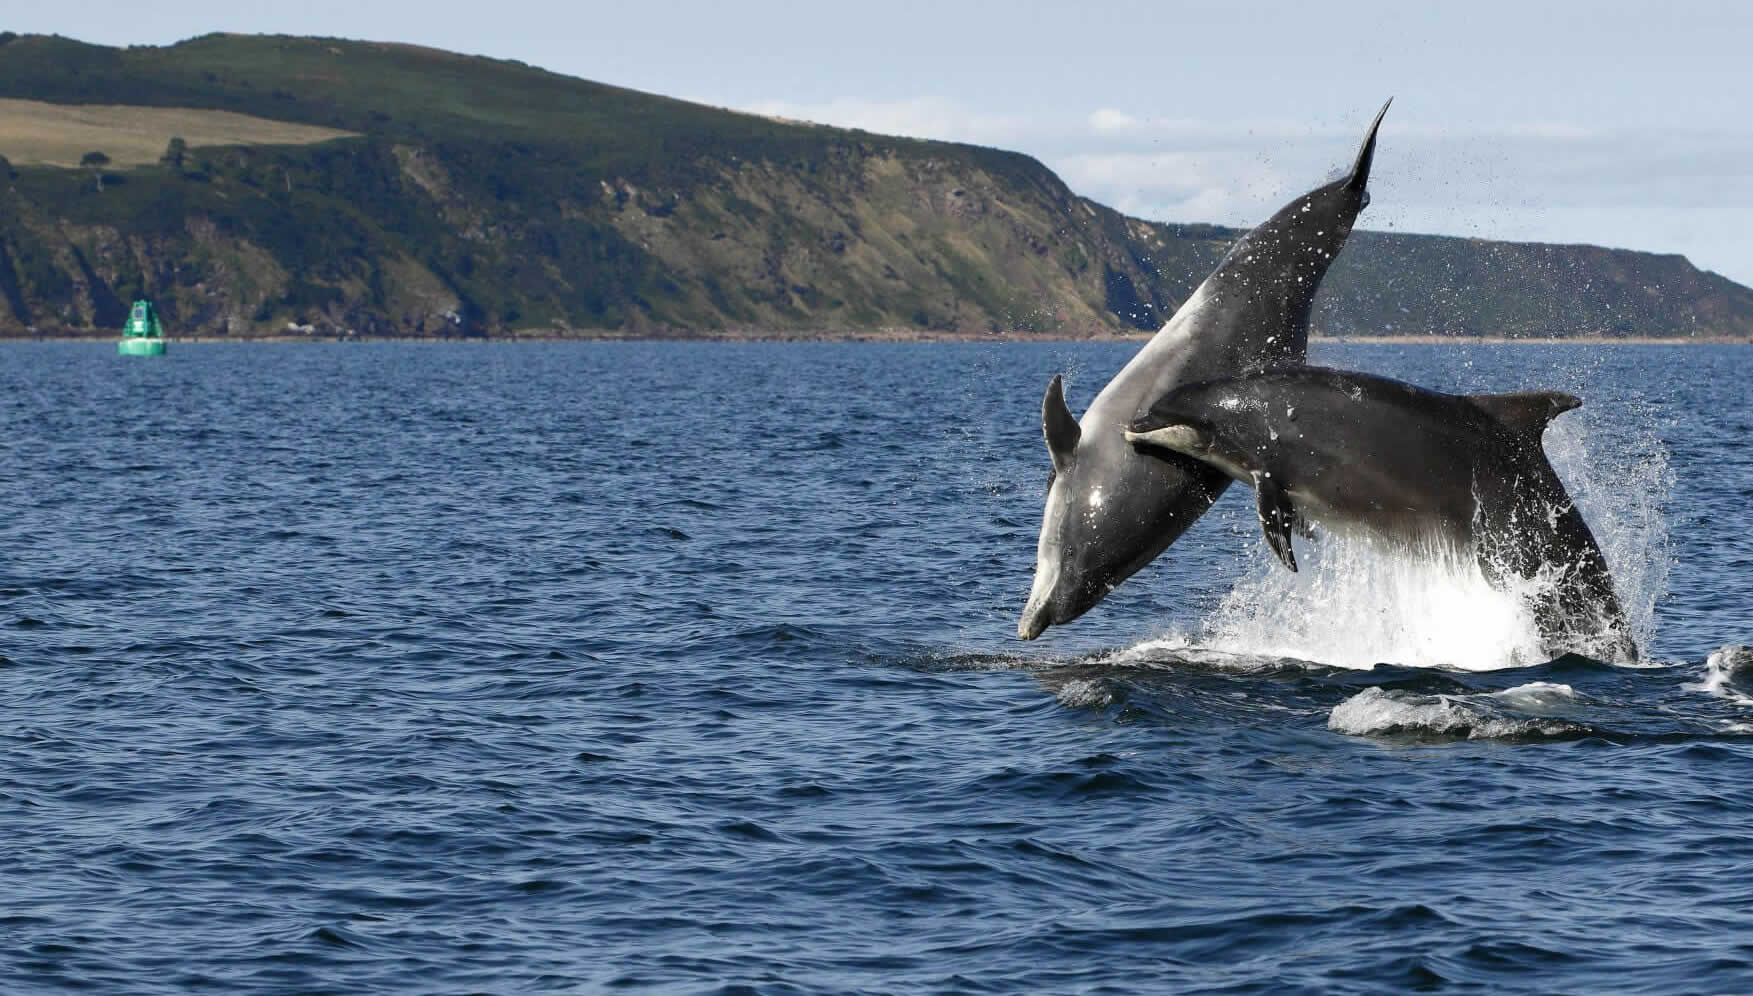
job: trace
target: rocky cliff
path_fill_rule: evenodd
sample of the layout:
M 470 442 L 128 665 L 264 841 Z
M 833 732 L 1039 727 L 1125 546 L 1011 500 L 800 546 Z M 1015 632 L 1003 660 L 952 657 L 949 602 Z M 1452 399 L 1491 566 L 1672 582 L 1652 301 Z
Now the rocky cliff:
M 1157 327 L 1240 233 L 1208 225 L 1168 225 L 1131 219 L 1076 195 L 1039 163 L 1018 153 L 768 120 L 559 76 L 522 65 L 403 46 L 328 39 L 210 36 L 166 48 L 109 49 L 56 38 L 0 36 L 0 97 L 39 103 L 176 107 L 180 121 L 219 111 L 237 121 L 311 126 L 350 136 L 298 145 L 256 141 L 170 147 L 159 161 L 79 168 L 36 154 L 24 128 L 0 130 L 0 329 L 1 333 L 113 331 L 132 297 L 153 297 L 170 327 L 184 334 L 493 335 L 603 334 L 632 335 L 1105 334 Z M 1544 246 L 1359 232 L 1330 275 L 1316 314 L 1317 330 L 1334 333 L 1753 335 L 1753 292 L 1675 258 L 1581 246 Z

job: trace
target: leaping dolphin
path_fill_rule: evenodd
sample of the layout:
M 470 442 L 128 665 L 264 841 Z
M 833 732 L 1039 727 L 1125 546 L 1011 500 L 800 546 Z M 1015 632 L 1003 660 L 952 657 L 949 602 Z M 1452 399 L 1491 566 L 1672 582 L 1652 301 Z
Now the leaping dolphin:
M 1074 620 L 1164 550 L 1215 501 L 1229 482 L 1226 476 L 1194 460 L 1163 459 L 1138 453 L 1124 440 L 1123 428 L 1146 404 L 1181 384 L 1305 361 L 1311 303 L 1326 270 L 1344 245 L 1359 212 L 1369 203 L 1367 184 L 1379 127 L 1392 99 L 1376 114 L 1348 175 L 1296 198 L 1240 240 L 1162 328 L 1098 394 L 1079 423 L 1065 403 L 1059 376 L 1052 379 L 1043 401 L 1044 434 L 1053 465 L 1038 544 L 1034 582 L 1018 624 L 1018 637 L 1030 641 L 1051 625 Z
M 1444 394 L 1374 375 L 1307 367 L 1181 386 L 1158 400 L 1124 434 L 1131 443 L 1192 457 L 1256 490 L 1259 521 L 1273 551 L 1290 570 L 1296 570 L 1290 530 L 1313 523 L 1334 531 L 1359 530 L 1411 548 L 1474 556 L 1487 579 L 1501 588 L 1511 576 L 1533 581 L 1531 603 L 1548 652 L 1586 651 L 1626 660 L 1638 656 L 1605 560 L 1586 523 L 1544 454 L 1541 438 L 1550 419 L 1581 404 L 1574 396 L 1553 392 L 1466 396 Z

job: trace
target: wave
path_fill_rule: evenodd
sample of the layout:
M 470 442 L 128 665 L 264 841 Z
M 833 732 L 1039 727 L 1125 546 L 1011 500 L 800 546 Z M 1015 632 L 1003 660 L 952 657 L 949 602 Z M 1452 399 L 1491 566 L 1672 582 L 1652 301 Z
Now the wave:
M 1582 737 L 1603 731 L 1568 714 L 1579 704 L 1579 696 L 1570 685 L 1538 681 L 1499 691 L 1465 695 L 1425 695 L 1376 687 L 1367 688 L 1332 709 L 1327 728 L 1341 733 L 1382 737 L 1477 739 L 1541 739 Z
M 1736 680 L 1753 674 L 1753 648 L 1739 645 L 1725 645 L 1709 655 L 1705 663 L 1705 669 L 1700 681 L 1682 686 L 1689 691 L 1698 691 L 1740 706 L 1753 707 L 1753 697 L 1735 686 Z
M 1753 647 L 1727 644 L 1703 659 L 1618 665 L 1574 653 L 1518 669 L 1473 670 L 1378 664 L 1369 668 L 1349 668 L 1301 659 L 1212 650 L 1175 636 L 1059 661 L 986 659 L 959 663 L 960 669 L 1017 667 L 1032 674 L 1062 708 L 1095 712 L 1118 724 L 1146 723 L 1174 730 L 1269 731 L 1294 738 L 1311 729 L 1408 745 L 1482 740 L 1515 743 L 1573 740 L 1677 745 L 1696 750 L 1701 741 L 1741 741 L 1753 732 Z

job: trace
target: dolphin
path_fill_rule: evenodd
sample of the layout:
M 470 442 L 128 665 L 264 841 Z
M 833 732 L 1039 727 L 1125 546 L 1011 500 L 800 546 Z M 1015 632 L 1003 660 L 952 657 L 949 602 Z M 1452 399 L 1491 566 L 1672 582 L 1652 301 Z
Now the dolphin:
M 1184 385 L 1155 400 L 1127 429 L 1124 438 L 1137 446 L 1194 458 L 1225 476 L 1254 486 L 1260 523 L 1272 550 L 1290 571 L 1297 570 L 1290 531 L 1313 523 L 1335 532 L 1359 532 L 1418 550 L 1474 556 L 1489 582 L 1504 588 L 1511 577 L 1533 581 L 1532 607 L 1547 649 L 1554 654 L 1591 648 L 1625 660 L 1638 656 L 1605 560 L 1588 526 L 1542 451 L 1542 434 L 1552 418 L 1582 404 L 1571 395 L 1554 392 L 1461 396 L 1432 391 L 1383 377 L 1315 367 L 1301 367 Z
M 1163 327 L 1098 394 L 1079 422 L 1066 405 L 1059 376 L 1052 378 L 1043 401 L 1043 428 L 1053 467 L 1045 502 L 1033 584 L 1017 626 L 1018 637 L 1030 641 L 1051 625 L 1076 619 L 1165 549 L 1217 500 L 1229 478 L 1196 461 L 1159 459 L 1140 454 L 1126 443 L 1121 430 L 1147 402 L 1184 383 L 1305 361 L 1310 308 L 1320 282 L 1370 198 L 1366 189 L 1379 127 L 1392 99 L 1375 116 L 1348 174 L 1300 196 L 1241 238 Z

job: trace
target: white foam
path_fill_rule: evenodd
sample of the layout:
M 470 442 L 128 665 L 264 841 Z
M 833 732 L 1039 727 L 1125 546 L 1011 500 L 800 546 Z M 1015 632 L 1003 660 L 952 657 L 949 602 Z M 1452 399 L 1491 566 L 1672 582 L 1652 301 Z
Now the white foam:
M 1543 662 L 1539 632 L 1530 609 L 1516 593 L 1493 588 L 1471 559 L 1428 551 L 1415 555 L 1365 539 L 1324 535 L 1315 541 L 1298 540 L 1299 572 L 1288 572 L 1265 554 L 1205 621 L 1199 643 L 1218 651 L 1258 657 L 1288 657 L 1365 670 L 1379 663 L 1480 670 Z
M 1231 671 L 1246 672 L 1281 666 L 1285 661 L 1271 656 L 1242 652 L 1234 652 L 1209 646 L 1196 637 L 1177 630 L 1132 646 L 1115 651 L 1100 659 L 1103 664 L 1119 667 L 1153 667 L 1166 658 L 1176 664 L 1189 663 Z
M 1567 684 L 1537 681 L 1488 694 L 1493 698 L 1515 708 L 1533 711 L 1570 703 L 1577 698 L 1574 689 Z
M 1753 648 L 1736 645 L 1726 645 L 1708 655 L 1701 681 L 1681 686 L 1686 690 L 1702 692 L 1740 705 L 1753 707 L 1753 698 L 1733 687 L 1732 682 L 1742 672 L 1753 670 Z
M 1086 679 L 1071 679 L 1060 686 L 1055 696 L 1062 705 L 1071 708 L 1094 706 L 1104 707 L 1113 703 L 1113 694 L 1101 681 Z
M 1478 739 L 1492 739 L 1535 735 L 1556 736 L 1580 731 L 1585 728 L 1559 718 L 1498 715 L 1493 708 L 1494 700 L 1533 689 L 1536 697 L 1556 695 L 1561 700 L 1575 695 L 1567 686 L 1539 683 L 1480 696 L 1423 695 L 1371 687 L 1337 705 L 1330 714 L 1327 728 L 1348 735 L 1432 735 Z M 1552 689 L 1565 689 L 1563 694 L 1554 693 Z
M 1332 730 L 1355 735 L 1376 734 L 1411 729 L 1445 732 L 1467 724 L 1466 715 L 1452 698 L 1445 696 L 1402 697 L 1394 693 L 1372 686 L 1335 706 L 1329 717 L 1328 726 Z

